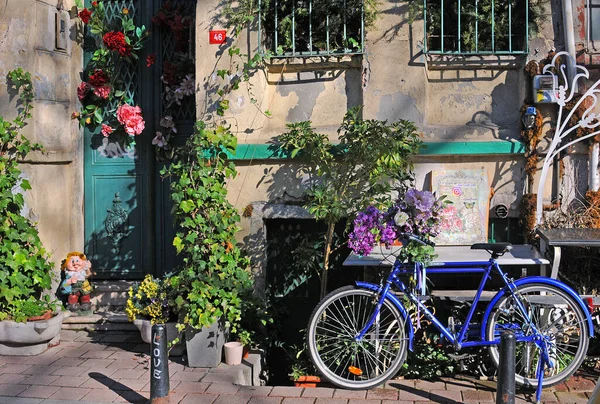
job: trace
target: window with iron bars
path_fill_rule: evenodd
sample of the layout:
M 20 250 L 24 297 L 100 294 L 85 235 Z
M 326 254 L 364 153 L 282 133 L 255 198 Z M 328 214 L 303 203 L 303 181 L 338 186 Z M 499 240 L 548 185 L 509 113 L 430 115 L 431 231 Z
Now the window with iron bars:
M 259 33 L 260 49 L 274 57 L 302 57 L 353 54 L 364 54 L 364 32 L 365 28 L 363 0 L 259 0 L 260 20 Z
M 499 54 L 523 54 L 528 53 L 529 9 L 529 0 L 424 0 L 425 42 L 424 53 L 429 54 L 459 54 L 472 55 Z
M 600 44 L 600 0 L 588 0 L 587 4 L 588 6 L 588 41 L 597 41 L 595 48 L 598 49 Z

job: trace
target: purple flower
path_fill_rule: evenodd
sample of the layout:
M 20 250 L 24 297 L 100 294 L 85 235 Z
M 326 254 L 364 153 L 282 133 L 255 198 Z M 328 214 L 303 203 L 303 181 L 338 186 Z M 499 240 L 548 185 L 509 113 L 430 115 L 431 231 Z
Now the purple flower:
M 418 210 L 422 212 L 430 211 L 435 203 L 435 198 L 431 192 L 425 191 L 419 191 L 415 189 L 411 189 L 406 192 L 405 199 L 406 203 L 410 206 L 414 206 Z

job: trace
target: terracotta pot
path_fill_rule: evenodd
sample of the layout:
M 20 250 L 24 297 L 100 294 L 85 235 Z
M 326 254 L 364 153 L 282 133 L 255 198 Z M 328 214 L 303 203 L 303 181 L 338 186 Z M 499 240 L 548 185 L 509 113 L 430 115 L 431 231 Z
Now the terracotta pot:
M 27 321 L 36 321 L 49 320 L 52 316 L 52 312 L 51 310 L 47 310 L 45 313 L 39 316 L 33 316 L 28 318 Z
M 294 380 L 294 383 L 295 387 L 315 388 L 321 381 L 320 377 L 316 376 L 301 376 Z
M 249 351 L 250 347 L 246 345 L 244 345 L 243 350 L 243 358 L 246 359 L 247 359 L 249 355 Z

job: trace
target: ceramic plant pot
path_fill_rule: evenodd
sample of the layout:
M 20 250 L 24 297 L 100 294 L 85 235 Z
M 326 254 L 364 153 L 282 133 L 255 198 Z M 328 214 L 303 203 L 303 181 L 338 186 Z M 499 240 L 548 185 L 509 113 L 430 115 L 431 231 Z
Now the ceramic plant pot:
M 215 322 L 209 327 L 204 327 L 200 330 L 188 327 L 185 332 L 187 357 L 188 367 L 199 367 L 214 368 L 218 366 L 221 361 L 223 348 L 226 337 L 226 333 L 223 325 L 219 322 Z
M 243 355 L 243 351 L 244 345 L 240 342 L 235 341 L 233 342 L 229 342 L 224 344 L 225 356 L 225 363 L 228 365 L 233 365 L 233 366 L 241 364 L 242 359 Z
M 317 387 L 318 383 L 322 382 L 321 381 L 320 377 L 316 376 L 301 376 L 294 380 L 294 383 L 295 387 L 299 387 L 312 388 Z

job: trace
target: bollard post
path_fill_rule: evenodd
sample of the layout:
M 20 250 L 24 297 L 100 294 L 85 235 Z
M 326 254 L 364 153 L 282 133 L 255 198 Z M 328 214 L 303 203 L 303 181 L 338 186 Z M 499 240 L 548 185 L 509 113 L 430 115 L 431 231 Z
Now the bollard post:
M 505 331 L 501 336 L 498 374 L 497 393 L 496 404 L 515 404 L 515 353 L 516 339 L 513 332 Z
M 169 392 L 170 388 L 169 383 L 168 355 L 167 344 L 167 331 L 164 324 L 156 324 L 152 326 L 151 366 L 150 404 L 169 404 Z

